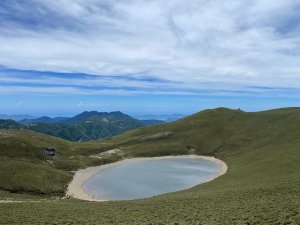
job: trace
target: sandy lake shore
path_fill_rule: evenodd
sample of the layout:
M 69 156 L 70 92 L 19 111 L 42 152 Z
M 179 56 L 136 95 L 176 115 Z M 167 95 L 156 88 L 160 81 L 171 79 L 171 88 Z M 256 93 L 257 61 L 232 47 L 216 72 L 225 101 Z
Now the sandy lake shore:
M 216 176 L 211 179 L 206 181 L 207 182 L 212 180 L 226 173 L 227 169 L 226 163 L 218 159 L 213 157 L 193 155 L 183 155 L 181 156 L 168 156 L 148 158 L 134 158 L 126 159 L 113 163 L 100 166 L 83 169 L 77 171 L 74 176 L 68 187 L 67 195 L 78 199 L 90 201 L 108 201 L 103 199 L 104 200 L 97 199 L 93 196 L 86 193 L 83 188 L 84 184 L 94 176 L 100 172 L 106 169 L 117 166 L 126 163 L 141 161 L 151 160 L 170 159 L 187 158 L 209 160 L 219 165 L 219 172 Z

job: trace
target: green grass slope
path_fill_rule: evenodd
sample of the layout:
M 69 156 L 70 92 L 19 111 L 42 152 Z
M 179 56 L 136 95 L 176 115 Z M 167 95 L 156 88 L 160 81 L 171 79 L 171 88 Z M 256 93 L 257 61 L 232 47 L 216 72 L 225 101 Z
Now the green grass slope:
M 71 176 L 71 169 L 110 162 L 125 157 L 152 156 L 183 154 L 215 155 L 225 161 L 229 167 L 228 172 L 223 176 L 213 181 L 187 190 L 143 200 L 98 203 L 75 200 L 35 200 L 19 203 L 0 203 L 0 210 L 5 213 L 0 215 L 0 223 L 7 224 L 158 224 L 299 224 L 300 168 L 300 108 L 291 108 L 252 113 L 221 108 L 212 110 L 206 110 L 191 116 L 172 123 L 132 130 L 122 135 L 104 140 L 77 144 L 39 135 L 38 140 L 32 139 L 32 151 L 11 150 L 11 146 L 0 143 L 1 157 L 8 162 L 25 162 L 40 166 L 47 166 L 54 174 L 63 173 L 60 177 L 68 176 L 67 178 L 52 180 L 50 174 L 45 182 L 56 182 L 56 188 L 64 189 Z M 50 163 L 38 154 L 41 146 L 47 144 L 61 149 L 61 158 Z M 100 160 L 89 156 L 114 148 L 122 149 L 121 151 Z M 10 190 L 10 188 L 3 188 L 6 182 L 1 181 L 15 165 L 6 165 L 1 170 L 0 175 L 1 189 Z M 11 178 L 11 187 L 22 184 L 26 186 L 25 192 L 31 192 L 31 186 L 21 182 L 19 177 Z M 10 131 L 14 138 L 14 146 L 20 146 L 20 136 L 27 136 L 27 131 L 20 134 Z M 49 190 L 44 192 L 46 196 L 56 193 L 63 193 L 48 185 Z M 1 194 L 3 198 L 19 198 L 6 191 Z M 34 152 L 35 140 L 39 146 Z M 27 171 L 22 165 L 18 165 L 22 170 Z M 29 166 L 28 173 L 34 170 Z M 30 135 L 38 135 L 31 132 Z
M 98 153 L 106 149 L 101 147 L 102 143 L 93 144 L 92 142 L 84 144 L 71 142 L 50 136 L 24 130 L 12 130 L 2 129 L 0 133 L 0 189 L 12 192 L 21 193 L 31 193 L 46 196 L 55 195 L 60 196 L 64 195 L 68 182 L 72 179 L 73 173 L 70 172 L 79 168 L 88 166 L 99 165 L 109 162 L 115 159 L 99 159 L 88 157 L 89 154 Z M 58 158 L 53 158 L 43 154 L 43 148 L 55 148 L 58 154 Z

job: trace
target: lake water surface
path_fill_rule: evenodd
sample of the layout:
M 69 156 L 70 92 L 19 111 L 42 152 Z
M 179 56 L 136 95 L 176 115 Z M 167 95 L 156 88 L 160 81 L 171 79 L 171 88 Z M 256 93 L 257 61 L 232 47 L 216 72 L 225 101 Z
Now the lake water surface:
M 122 164 L 105 169 L 94 176 L 84 184 L 83 188 L 86 193 L 93 195 L 96 199 L 105 200 L 127 200 L 145 198 L 176 191 L 183 190 L 204 182 L 212 178 L 216 177 L 220 169 L 219 165 L 210 161 L 201 159 L 183 158 L 176 158 L 174 159 L 163 159 L 134 161 L 126 162 Z

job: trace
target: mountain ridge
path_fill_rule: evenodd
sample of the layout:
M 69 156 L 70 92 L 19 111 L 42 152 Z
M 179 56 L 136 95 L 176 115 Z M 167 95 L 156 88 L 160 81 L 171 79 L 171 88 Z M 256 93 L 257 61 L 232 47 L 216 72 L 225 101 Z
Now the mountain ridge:
M 25 119 L 18 122 L 9 121 L 5 122 L 4 120 L 0 121 L 0 127 L 3 128 L 26 129 L 72 141 L 83 141 L 96 140 L 114 136 L 135 128 L 163 123 L 162 121 L 150 120 L 141 121 L 127 115 L 119 111 L 109 112 L 85 111 L 72 117 L 53 117 L 53 118 L 45 116 L 33 119 Z

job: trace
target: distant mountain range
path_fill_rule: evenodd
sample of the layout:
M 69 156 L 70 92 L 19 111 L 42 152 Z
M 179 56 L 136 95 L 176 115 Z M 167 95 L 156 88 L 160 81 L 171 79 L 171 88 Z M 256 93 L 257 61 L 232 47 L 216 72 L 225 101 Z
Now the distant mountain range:
M 33 118 L 29 119 L 27 118 L 19 121 L 19 123 L 26 125 L 34 123 L 44 123 L 49 124 L 58 123 L 64 120 L 68 119 L 68 117 L 57 117 L 53 118 L 45 116 L 44 116 L 37 118 Z
M 161 124 L 166 122 L 165 121 L 152 119 L 148 119 L 150 120 L 141 120 L 139 121 L 143 122 L 145 125 L 150 126 Z
M 52 117 L 46 116 L 38 117 L 30 115 L 23 114 L 10 115 L 4 114 L 0 114 L 0 119 L 10 119 L 19 122 L 23 124 L 38 123 L 45 123 L 49 124 L 53 123 L 57 123 L 64 120 L 71 118 L 69 117 Z M 175 121 L 182 118 L 186 116 L 187 115 L 181 114 L 163 114 L 161 115 L 140 115 L 132 116 L 132 117 L 142 121 L 149 125 L 154 125 L 159 124 L 163 122 L 170 122 Z M 102 113 L 100 112 L 95 111 L 91 111 L 87 113 L 93 114 Z M 103 113 L 101 114 L 105 114 L 105 112 L 102 112 Z
M 0 129 L 18 129 L 22 127 L 22 125 L 21 125 L 15 121 L 10 119 L 0 119 Z
M 129 130 L 145 126 L 154 125 L 164 123 L 164 121 L 156 120 L 138 120 L 119 111 L 115 112 L 109 112 L 86 111 L 73 117 L 55 117 L 53 118 L 45 116 L 37 118 L 29 118 L 23 119 L 18 122 L 10 119 L 6 120 L 0 120 L 0 129 L 25 129 L 61 138 L 72 141 L 85 141 L 101 139 L 118 135 Z
M 26 119 L 33 119 L 36 117 L 29 115 L 14 115 L 0 114 L 0 119 L 10 120 L 19 121 Z
M 172 122 L 182 118 L 186 116 L 187 115 L 179 114 L 167 114 L 163 115 L 139 115 L 134 117 L 140 120 L 154 120 L 168 122 Z

